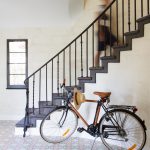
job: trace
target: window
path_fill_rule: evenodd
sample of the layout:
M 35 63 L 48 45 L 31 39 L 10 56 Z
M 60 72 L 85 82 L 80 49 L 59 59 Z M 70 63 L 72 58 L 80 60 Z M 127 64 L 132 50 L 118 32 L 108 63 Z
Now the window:
M 25 88 L 24 81 L 27 76 L 28 68 L 28 62 L 27 64 L 28 56 L 28 40 L 26 39 L 8 39 L 7 42 L 7 88 L 10 89 L 23 89 Z

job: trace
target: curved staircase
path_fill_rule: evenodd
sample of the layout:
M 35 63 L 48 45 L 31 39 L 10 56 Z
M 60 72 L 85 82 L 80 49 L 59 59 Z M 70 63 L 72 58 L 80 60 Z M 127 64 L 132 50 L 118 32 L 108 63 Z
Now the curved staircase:
M 66 79 L 67 90 L 73 90 L 75 86 L 84 93 L 85 83 L 96 83 L 96 73 L 108 73 L 108 63 L 120 63 L 120 52 L 132 50 L 132 39 L 142 37 L 144 36 L 144 25 L 150 22 L 149 7 L 149 0 L 146 1 L 148 5 L 140 5 L 142 1 L 135 1 L 131 6 L 130 0 L 126 1 L 122 0 L 121 1 L 113 0 L 109 5 L 89 26 L 72 41 L 64 48 L 57 54 L 42 66 L 38 69 L 25 80 L 26 88 L 26 92 L 27 100 L 25 112 L 25 117 L 16 124 L 16 127 L 23 127 L 25 133 L 29 127 L 36 127 L 37 120 L 41 120 L 47 113 L 56 107 L 62 105 L 62 96 L 60 87 L 60 83 L 65 79 Z M 98 24 L 102 24 L 108 26 L 111 32 L 116 36 L 117 40 L 117 45 L 110 47 L 106 50 L 105 49 L 104 55 L 101 59 L 101 67 L 98 68 L 94 67 L 94 55 L 96 50 L 96 46 L 97 36 L 94 34 L 100 30 L 97 27 Z M 102 19 L 105 14 L 109 15 L 109 21 L 107 21 Z M 114 17 L 116 25 L 113 27 L 113 21 Z M 125 13 L 127 13 L 127 17 L 125 17 Z M 136 11 L 140 9 L 140 12 Z M 135 18 L 131 18 L 132 15 Z M 139 5 L 136 3 L 140 3 Z

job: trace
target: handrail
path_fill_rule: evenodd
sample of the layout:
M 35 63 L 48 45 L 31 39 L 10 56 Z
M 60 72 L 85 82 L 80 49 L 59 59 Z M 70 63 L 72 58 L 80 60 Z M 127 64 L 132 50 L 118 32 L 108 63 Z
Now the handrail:
M 60 97 L 62 96 L 60 88 L 60 80 L 67 79 L 67 88 L 72 89 L 76 87 L 80 88 L 81 92 L 85 90 L 84 83 L 88 82 L 91 83 L 95 82 L 95 74 L 100 71 L 106 72 L 108 68 L 108 63 L 110 59 L 114 62 L 114 58 L 120 57 L 119 53 L 113 49 L 113 45 L 117 42 L 117 46 L 121 44 L 124 46 L 130 44 L 130 42 L 124 33 L 137 30 L 139 27 L 137 23 L 137 18 L 142 17 L 145 15 L 149 15 L 149 0 L 147 0 L 147 12 L 143 11 L 143 6 L 137 5 L 137 1 L 134 0 L 133 9 L 132 11 L 130 0 L 112 0 L 111 2 L 100 15 L 99 14 L 95 20 L 82 31 L 82 32 L 60 51 L 39 68 L 24 80 L 26 87 L 26 104 L 24 124 L 24 137 L 27 129 L 33 125 L 30 121 L 30 113 L 36 114 L 41 115 L 39 114 L 45 115 L 46 112 L 41 109 L 45 105 L 49 106 L 53 106 L 62 105 Z M 98 33 L 104 32 L 105 37 L 103 42 L 104 58 L 99 64 L 101 66 L 100 69 L 95 68 L 97 61 L 97 49 L 101 50 L 100 49 L 101 34 L 97 34 L 95 37 L 95 31 Z M 109 20 L 101 18 L 104 14 L 109 14 Z M 35 110 L 35 104 L 39 105 L 39 111 Z M 141 10 L 137 14 L 137 11 L 140 6 Z M 110 45 L 108 49 L 106 49 L 106 45 Z M 112 21 L 113 17 L 117 17 L 117 18 Z M 134 18 L 129 18 L 134 14 Z M 108 50 L 108 54 L 106 56 L 106 50 Z M 105 57 L 109 59 L 105 62 Z M 140 4 L 144 2 L 141 0 L 139 3 Z M 112 25 L 116 22 L 116 26 Z M 100 28 L 100 26 L 104 26 L 104 28 Z M 126 12 L 127 17 L 124 17 Z M 98 30 L 94 28 L 97 26 Z M 120 1 L 121 3 L 117 2 Z
M 98 20 L 100 19 L 98 18 L 101 18 L 110 7 L 116 0 L 113 0 L 106 8 L 92 23 L 83 31 L 73 40 L 66 46 L 54 56 L 43 65 L 29 76 L 25 79 L 24 83 L 26 84 L 26 81 L 39 71 L 50 62 L 56 57 L 60 54 L 73 43 L 83 34 Z

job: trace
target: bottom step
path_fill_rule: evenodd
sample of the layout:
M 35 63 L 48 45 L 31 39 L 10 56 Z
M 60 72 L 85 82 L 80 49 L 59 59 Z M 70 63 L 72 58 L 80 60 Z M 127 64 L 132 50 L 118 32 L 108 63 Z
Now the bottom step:
M 32 118 L 29 119 L 30 125 L 30 127 L 36 127 L 36 119 L 34 118 L 30 119 Z M 19 122 L 16 123 L 16 127 L 24 127 L 24 119 L 26 118 L 21 119 Z
M 29 115 L 29 126 L 32 127 L 36 127 L 36 122 L 37 120 L 41 120 L 51 111 L 56 107 L 44 107 L 46 108 L 42 107 L 44 108 L 40 108 L 40 112 L 42 113 L 39 113 L 39 108 L 35 108 L 34 110 L 34 114 L 31 107 L 29 110 L 30 112 Z M 18 122 L 16 123 L 16 127 L 24 127 L 24 121 L 25 117 L 23 118 Z
M 28 128 L 27 132 L 26 133 L 26 137 L 31 136 L 40 136 L 40 131 L 39 127 L 40 129 L 41 120 L 37 120 L 36 123 L 36 127 L 34 128 Z M 78 132 L 77 131 L 76 129 L 75 133 L 70 137 L 74 137 L 85 138 L 86 137 L 88 139 L 92 139 L 93 141 L 93 137 L 87 133 L 86 132 L 82 132 L 82 134 Z M 22 127 L 15 127 L 15 135 L 18 136 L 22 136 L 23 138 L 23 132 L 24 134 L 23 129 Z
M 38 120 L 34 122 L 37 122 L 35 124 L 37 125 L 31 128 L 28 128 L 26 132 L 26 136 L 32 135 L 39 136 L 40 134 L 39 130 L 40 124 L 42 120 Z M 24 132 L 24 128 L 22 127 L 18 127 L 16 123 L 15 131 L 15 135 L 23 136 Z

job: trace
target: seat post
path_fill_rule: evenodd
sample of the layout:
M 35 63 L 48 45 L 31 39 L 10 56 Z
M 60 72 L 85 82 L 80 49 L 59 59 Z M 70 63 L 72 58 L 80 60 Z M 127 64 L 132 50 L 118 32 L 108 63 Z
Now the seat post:
M 94 126 L 96 126 L 98 121 L 99 116 L 102 103 L 101 105 L 101 97 L 97 102 L 96 113 L 95 111 L 94 123 L 93 121 Z

